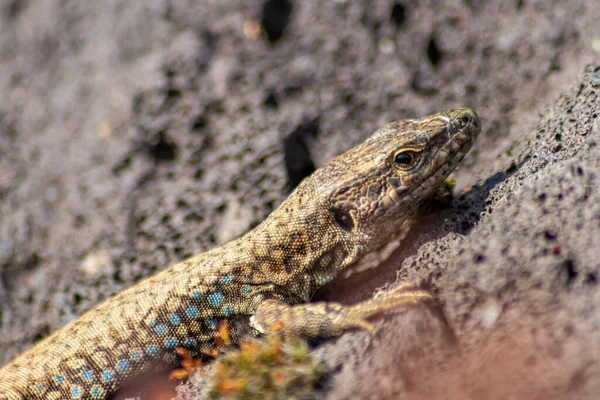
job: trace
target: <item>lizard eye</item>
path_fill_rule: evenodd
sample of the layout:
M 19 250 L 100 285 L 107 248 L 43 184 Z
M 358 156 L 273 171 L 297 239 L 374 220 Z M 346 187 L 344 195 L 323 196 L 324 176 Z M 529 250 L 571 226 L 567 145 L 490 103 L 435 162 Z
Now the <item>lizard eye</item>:
M 411 151 L 403 151 L 399 152 L 395 155 L 394 160 L 395 164 L 406 167 L 412 165 L 416 159 L 416 153 L 415 153 Z

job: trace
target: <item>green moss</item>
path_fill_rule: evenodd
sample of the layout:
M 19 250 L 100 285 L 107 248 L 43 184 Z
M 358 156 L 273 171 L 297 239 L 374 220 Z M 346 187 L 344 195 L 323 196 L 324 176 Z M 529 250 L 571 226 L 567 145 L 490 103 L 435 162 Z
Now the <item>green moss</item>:
M 453 191 L 455 187 L 455 178 L 449 177 L 442 183 L 434 194 L 433 197 L 436 201 L 443 204 L 448 204 L 451 200 L 453 195 Z
M 297 337 L 283 338 L 278 335 L 269 335 L 264 340 L 240 343 L 240 349 L 228 353 L 220 357 L 214 367 L 210 393 L 211 399 L 242 399 L 246 400 L 255 399 L 297 399 L 304 398 L 314 391 L 315 386 L 324 373 L 323 368 L 312 362 L 308 354 L 309 349 L 306 341 Z

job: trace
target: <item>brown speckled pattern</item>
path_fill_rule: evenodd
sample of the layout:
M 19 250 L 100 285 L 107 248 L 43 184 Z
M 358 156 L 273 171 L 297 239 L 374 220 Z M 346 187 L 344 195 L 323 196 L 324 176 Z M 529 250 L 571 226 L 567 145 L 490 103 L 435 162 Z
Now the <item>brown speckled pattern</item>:
M 309 301 L 313 293 L 358 259 L 382 245 L 396 232 L 419 203 L 436 189 L 467 152 L 480 131 L 480 123 L 475 113 L 468 109 L 454 109 L 417 120 L 406 120 L 388 124 L 363 143 L 327 163 L 308 178 L 259 226 L 240 239 L 177 264 L 122 292 L 45 339 L 0 370 L 0 399 L 49 399 L 106 398 L 131 378 L 149 369 L 172 366 L 178 363 L 174 348 L 185 347 L 193 357 L 219 345 L 219 327 L 226 322 L 235 344 L 243 335 L 258 334 L 252 326 L 260 328 L 270 325 L 272 316 L 289 323 L 289 330 L 311 336 L 331 336 L 353 327 L 370 328 L 364 319 L 390 307 L 381 299 L 370 300 L 348 308 L 336 304 L 292 305 Z M 396 163 L 396 155 L 407 150 L 415 158 L 410 164 Z M 335 318 L 321 318 L 340 312 L 350 316 L 345 322 Z M 413 302 L 426 295 L 417 290 Z M 256 324 L 250 325 L 249 320 L 255 314 Z M 396 303 L 404 303 L 403 294 Z

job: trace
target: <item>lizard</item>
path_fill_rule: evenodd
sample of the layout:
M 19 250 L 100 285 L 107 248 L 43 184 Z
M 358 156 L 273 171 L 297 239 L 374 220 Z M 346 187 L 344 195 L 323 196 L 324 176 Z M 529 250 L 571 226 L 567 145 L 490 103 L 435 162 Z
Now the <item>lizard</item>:
M 414 287 L 366 300 L 351 306 L 330 302 L 309 303 L 314 293 L 367 254 L 376 250 L 398 231 L 423 200 L 434 193 L 468 151 L 482 129 L 477 113 L 467 108 L 456 108 L 418 119 L 406 119 L 387 124 L 362 143 L 326 163 L 301 182 L 288 197 L 258 226 L 240 238 L 171 266 L 110 298 L 36 344 L 0 370 L 0 399 L 105 399 L 142 372 L 178 365 L 181 348 L 194 357 L 200 357 L 223 343 L 220 332 L 226 327 L 231 344 L 245 337 L 258 335 L 276 324 L 286 332 L 313 338 L 337 336 L 350 329 L 375 330 L 368 319 L 378 314 L 420 304 L 433 298 L 429 291 Z

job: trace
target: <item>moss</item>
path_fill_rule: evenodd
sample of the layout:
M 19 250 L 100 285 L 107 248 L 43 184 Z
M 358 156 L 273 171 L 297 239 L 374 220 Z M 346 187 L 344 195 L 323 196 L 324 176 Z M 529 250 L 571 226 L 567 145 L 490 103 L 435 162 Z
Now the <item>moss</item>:
M 448 204 L 451 200 L 453 196 L 453 191 L 455 187 L 455 178 L 450 177 L 443 181 L 443 182 L 436 191 L 433 196 L 434 200 L 442 204 Z
M 278 335 L 269 335 L 265 339 L 248 342 L 241 342 L 239 350 L 232 351 L 222 356 L 214 366 L 211 381 L 210 399 L 294 399 L 305 398 L 311 394 L 324 372 L 322 367 L 312 361 L 308 354 L 309 349 L 306 341 L 297 337 L 283 338 Z

